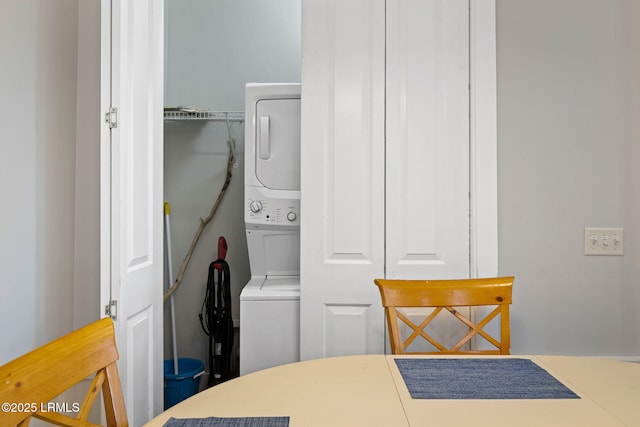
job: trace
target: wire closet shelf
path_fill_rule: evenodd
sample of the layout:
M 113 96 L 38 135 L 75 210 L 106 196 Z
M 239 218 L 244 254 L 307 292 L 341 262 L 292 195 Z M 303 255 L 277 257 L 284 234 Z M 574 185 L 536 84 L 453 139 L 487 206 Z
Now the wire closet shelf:
M 244 112 L 222 111 L 215 111 L 203 110 L 185 107 L 164 107 L 164 120 L 171 120 L 179 121 L 188 120 L 213 121 L 221 121 L 240 122 L 244 121 Z

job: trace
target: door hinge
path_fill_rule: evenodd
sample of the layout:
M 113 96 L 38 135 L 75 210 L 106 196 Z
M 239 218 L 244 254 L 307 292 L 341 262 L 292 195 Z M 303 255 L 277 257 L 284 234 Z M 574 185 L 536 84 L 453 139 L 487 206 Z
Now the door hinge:
M 111 300 L 110 299 L 109 304 L 105 305 L 105 310 L 104 314 L 108 316 L 114 320 L 117 320 L 117 300 Z
M 108 123 L 110 129 L 116 128 L 118 123 L 117 121 L 117 117 L 118 109 L 114 107 L 110 107 L 107 113 L 105 113 L 105 123 Z

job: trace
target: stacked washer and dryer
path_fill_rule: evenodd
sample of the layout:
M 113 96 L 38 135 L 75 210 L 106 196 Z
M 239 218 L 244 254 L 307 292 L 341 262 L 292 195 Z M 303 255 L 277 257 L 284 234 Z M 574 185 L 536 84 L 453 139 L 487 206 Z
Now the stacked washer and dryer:
M 300 299 L 300 84 L 247 84 L 245 102 L 245 203 L 244 212 L 251 278 L 242 291 L 240 297 L 240 375 L 275 366 L 299 361 Z

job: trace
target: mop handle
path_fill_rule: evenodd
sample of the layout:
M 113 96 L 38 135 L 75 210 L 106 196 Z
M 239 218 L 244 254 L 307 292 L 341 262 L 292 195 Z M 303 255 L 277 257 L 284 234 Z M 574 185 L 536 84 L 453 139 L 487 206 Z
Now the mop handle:
M 172 286 L 174 281 L 172 265 L 171 246 L 170 213 L 170 206 L 168 202 L 164 202 L 164 209 L 166 232 L 168 274 L 169 278 L 169 289 Z M 175 314 L 175 303 L 172 294 L 170 300 L 171 316 L 172 334 L 173 356 L 174 374 L 179 375 L 179 369 L 177 351 L 177 346 Z

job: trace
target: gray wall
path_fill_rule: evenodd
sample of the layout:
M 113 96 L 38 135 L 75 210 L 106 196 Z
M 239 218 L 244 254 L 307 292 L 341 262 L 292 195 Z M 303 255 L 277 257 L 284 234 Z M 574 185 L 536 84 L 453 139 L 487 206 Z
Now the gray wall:
M 244 86 L 246 82 L 273 82 L 300 81 L 300 0 L 166 0 L 166 78 L 165 105 L 173 106 L 184 105 L 220 111 L 244 111 Z
M 166 73 L 165 106 L 187 106 L 214 111 L 244 111 L 244 87 L 247 82 L 300 82 L 300 0 L 225 0 L 213 2 L 206 0 L 166 0 Z M 224 181 L 228 150 L 229 131 L 225 122 L 177 122 L 165 121 L 164 199 L 171 204 L 172 266 L 176 276 L 201 219 L 208 215 Z M 244 123 L 230 122 L 230 134 L 236 140 L 237 168 L 233 168 L 233 177 L 217 215 L 202 236 L 179 289 L 174 295 L 176 308 L 176 326 L 179 357 L 194 357 L 207 361 L 208 337 L 202 332 L 198 316 L 204 299 L 209 264 L 216 258 L 218 237 L 222 235 L 227 239 L 229 250 L 227 257 L 231 270 L 232 314 L 235 324 L 239 323 L 239 293 L 250 278 L 243 214 L 244 186 Z M 165 306 L 165 358 L 173 357 L 169 302 Z
M 100 98 L 100 0 L 80 0 L 78 14 L 77 104 L 76 119 L 74 233 L 74 262 L 73 327 L 77 328 L 101 317 L 100 302 L 100 134 L 101 127 Z
M 2 275 L 0 306 L 0 327 L 3 333 L 0 348 L 0 364 L 71 330 L 73 323 L 74 240 L 76 115 L 78 8 L 78 0 L 13 0 L 0 2 L 0 92 L 2 99 L 0 106 L 0 195 L 0 268 Z
M 639 175 L 640 59 L 640 3 L 634 0 L 536 0 L 498 0 L 497 5 L 499 195 L 499 255 L 500 273 L 516 275 L 512 313 L 513 352 L 600 355 L 640 355 L 640 319 L 637 314 L 640 298 L 638 253 L 640 206 Z M 625 257 L 588 257 L 583 255 L 583 230 L 584 226 L 625 227 Z

